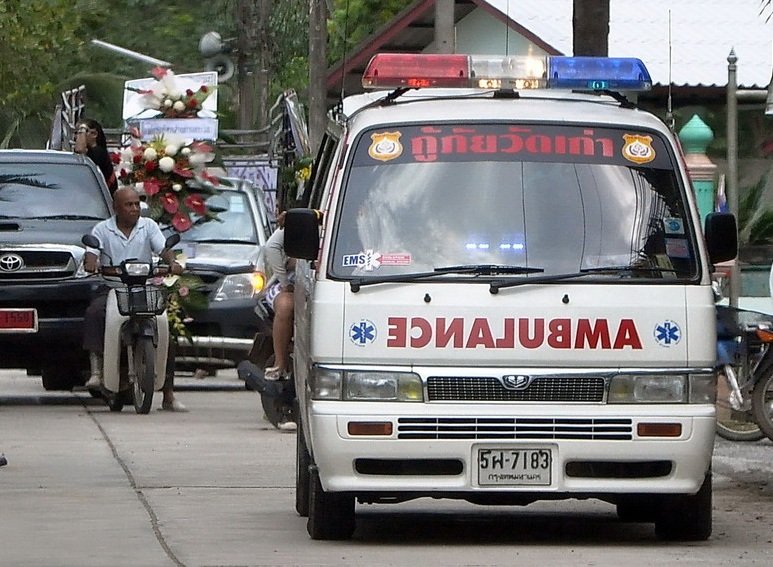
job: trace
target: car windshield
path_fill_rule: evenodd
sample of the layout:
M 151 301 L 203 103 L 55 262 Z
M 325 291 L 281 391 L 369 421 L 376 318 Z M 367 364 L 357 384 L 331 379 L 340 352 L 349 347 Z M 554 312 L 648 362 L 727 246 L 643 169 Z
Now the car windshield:
M 105 199 L 95 197 L 95 189 L 99 184 L 94 171 L 86 165 L 71 163 L 38 162 L 40 163 L 0 163 L 0 212 L 4 218 L 25 218 L 30 219 L 50 217 L 54 211 L 58 218 L 89 218 L 102 219 L 111 216 Z
M 218 208 L 217 219 L 199 223 L 195 222 L 199 218 L 194 216 L 194 226 L 181 234 L 182 240 L 192 242 L 201 242 L 212 241 L 216 242 L 229 241 L 235 241 L 243 243 L 257 244 L 256 222 L 247 195 L 241 192 L 223 189 L 219 191 L 209 202 Z
M 667 147 L 657 134 L 627 130 L 577 128 L 569 126 L 520 126 L 492 124 L 482 125 L 407 127 L 367 132 L 359 137 L 345 186 L 330 268 L 333 276 L 363 278 L 430 271 L 455 266 L 499 266 L 497 272 L 479 270 L 474 277 L 534 277 L 514 270 L 532 268 L 539 277 L 592 271 L 590 278 L 639 278 L 687 279 L 697 275 L 696 254 L 684 201 Z

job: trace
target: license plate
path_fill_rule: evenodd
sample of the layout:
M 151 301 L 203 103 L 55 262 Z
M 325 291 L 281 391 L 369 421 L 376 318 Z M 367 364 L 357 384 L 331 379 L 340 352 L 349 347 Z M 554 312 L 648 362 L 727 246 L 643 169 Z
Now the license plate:
M 482 486 L 511 486 L 534 485 L 551 485 L 552 458 L 552 449 L 543 447 L 529 448 L 487 448 L 477 448 L 478 484 Z
M 38 325 L 37 314 L 35 309 L 0 309 L 0 333 L 33 333 L 38 331 Z

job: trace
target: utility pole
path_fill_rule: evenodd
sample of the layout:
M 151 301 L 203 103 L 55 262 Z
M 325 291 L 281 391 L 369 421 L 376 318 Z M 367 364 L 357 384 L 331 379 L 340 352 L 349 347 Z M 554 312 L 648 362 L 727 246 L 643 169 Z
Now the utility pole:
M 455 0 L 435 0 L 435 53 L 448 54 L 455 53 L 454 15 L 455 7 Z
M 326 79 L 327 63 L 326 59 L 327 31 L 327 6 L 325 0 L 310 0 L 309 27 L 309 88 L 308 92 L 309 108 L 309 135 L 312 152 L 316 152 L 324 134 L 326 119 L 327 96 L 326 91 Z
M 270 40 L 269 27 L 272 4 L 272 0 L 258 0 L 258 42 L 259 46 L 257 70 L 258 74 L 257 83 L 256 101 L 257 111 L 257 120 L 258 128 L 261 129 L 268 127 L 269 122 L 268 111 L 269 105 L 268 101 L 269 95 L 269 68 L 271 63 Z
M 237 0 L 236 7 L 237 39 L 237 60 L 236 65 L 237 71 L 238 99 L 237 120 L 239 129 L 246 130 L 255 128 L 255 112 L 254 99 L 257 89 L 257 76 L 255 72 L 255 54 L 257 50 L 257 20 L 254 0 Z
M 573 56 L 608 56 L 608 42 L 610 11 L 610 0 L 573 0 Z

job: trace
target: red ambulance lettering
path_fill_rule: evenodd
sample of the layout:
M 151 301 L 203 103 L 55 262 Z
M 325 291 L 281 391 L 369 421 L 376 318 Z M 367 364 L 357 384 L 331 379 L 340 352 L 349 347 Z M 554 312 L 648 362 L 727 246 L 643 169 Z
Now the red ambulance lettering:
M 422 348 L 428 345 L 432 338 L 432 325 L 425 319 L 415 317 L 411 319 L 411 337 L 410 344 L 412 348 Z M 418 334 L 413 332 L 418 329 Z
M 533 328 L 530 333 L 529 323 L 530 325 L 530 320 L 525 318 L 520 318 L 519 321 L 518 334 L 519 342 L 524 348 L 531 349 L 539 348 L 542 344 L 544 340 L 544 326 L 545 320 L 540 318 L 532 320 Z
M 548 345 L 553 348 L 560 349 L 571 348 L 571 319 L 553 319 L 549 323 Z
M 406 344 L 407 328 L 407 319 L 402 317 L 390 317 L 388 320 L 388 326 L 387 347 L 392 348 L 405 348 Z
M 602 349 L 610 349 L 610 336 L 607 320 L 596 320 L 592 328 L 590 320 L 581 318 L 578 322 L 574 349 L 583 349 L 587 343 L 589 348 L 596 348 L 600 341 Z
M 388 317 L 387 348 L 436 348 L 473 349 L 481 347 L 485 349 L 510 349 L 515 348 L 536 349 L 546 345 L 553 349 L 600 350 L 621 350 L 627 348 L 638 350 L 643 348 L 635 323 L 632 319 L 622 319 L 615 330 L 615 336 L 613 342 L 609 321 L 605 319 L 577 319 L 557 318 L 552 320 L 523 318 L 515 319 L 506 317 L 492 327 L 492 321 L 485 318 L 475 318 L 471 322 L 459 317 L 448 319 L 440 316 L 433 321 L 420 317 Z

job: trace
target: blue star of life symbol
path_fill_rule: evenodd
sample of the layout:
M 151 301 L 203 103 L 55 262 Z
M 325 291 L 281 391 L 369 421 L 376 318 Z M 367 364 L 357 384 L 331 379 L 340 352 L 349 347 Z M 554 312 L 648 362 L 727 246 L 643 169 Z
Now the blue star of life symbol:
M 352 325 L 349 332 L 352 342 L 359 346 L 363 346 L 375 340 L 376 336 L 376 330 L 375 326 L 371 321 L 365 320 L 361 320 L 361 321 Z
M 664 346 L 671 346 L 679 342 L 681 338 L 681 332 L 678 324 L 672 321 L 665 321 L 655 327 L 655 337 L 658 343 Z

